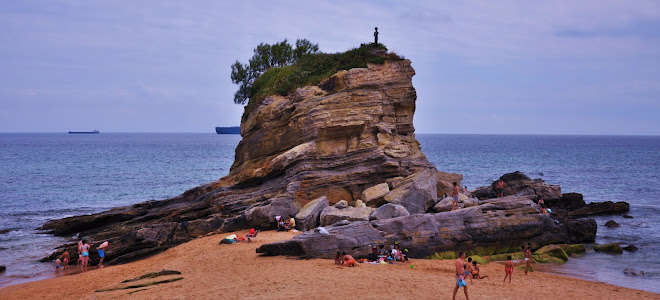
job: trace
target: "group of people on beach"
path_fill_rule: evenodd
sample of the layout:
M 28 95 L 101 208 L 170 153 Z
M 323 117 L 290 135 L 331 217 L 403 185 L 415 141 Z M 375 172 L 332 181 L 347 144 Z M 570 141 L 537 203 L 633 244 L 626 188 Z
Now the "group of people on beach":
M 285 231 L 294 230 L 296 225 L 295 219 L 291 214 L 287 220 L 283 217 L 277 216 L 276 219 L 277 224 L 278 222 L 278 227 L 277 231 Z
M 85 269 L 89 264 L 90 252 L 92 245 L 88 243 L 86 237 L 82 237 L 78 244 L 77 250 L 78 254 L 77 266 Z M 55 262 L 56 264 L 56 271 L 60 271 L 60 268 L 67 270 L 69 267 L 70 256 L 68 250 L 65 249 L 63 253 L 59 256 L 57 258 Z M 108 239 L 100 244 L 96 249 L 100 258 L 98 266 L 102 269 L 105 255 L 105 251 L 110 245 L 113 241 L 113 239 Z

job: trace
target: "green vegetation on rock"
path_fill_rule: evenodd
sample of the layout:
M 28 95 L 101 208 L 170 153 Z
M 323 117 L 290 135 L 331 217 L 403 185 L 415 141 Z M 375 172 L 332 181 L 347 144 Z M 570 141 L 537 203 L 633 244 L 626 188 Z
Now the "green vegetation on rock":
M 255 49 L 255 53 L 249 64 L 243 65 L 237 61 L 232 67 L 232 81 L 240 86 L 235 95 L 234 102 L 240 104 L 248 102 L 242 118 L 246 119 L 249 114 L 266 96 L 277 95 L 285 96 L 300 87 L 311 85 L 318 85 L 323 79 L 327 78 L 341 70 L 348 70 L 354 68 L 366 68 L 368 63 L 382 64 L 387 60 L 402 60 L 396 53 L 387 53 L 387 48 L 381 44 L 363 44 L 359 47 L 340 53 L 329 54 L 313 51 L 318 49 L 318 45 L 313 45 L 307 41 L 309 50 L 301 50 L 299 56 L 293 56 L 291 60 L 282 60 L 286 63 L 273 63 L 265 64 L 259 62 L 268 61 L 259 56 L 268 56 L 268 51 L 259 51 L 260 47 L 265 47 L 269 44 L 261 44 Z
M 520 252 L 510 253 L 506 253 L 488 256 L 485 258 L 489 261 L 503 261 L 507 260 L 507 256 L 511 256 L 513 260 L 517 260 L 524 259 L 524 254 L 521 250 Z
M 542 254 L 533 254 L 532 256 L 535 261 L 539 263 L 551 263 L 562 264 L 566 262 L 566 261 L 560 258 L 556 257 L 553 256 L 548 253 L 544 253 Z
M 536 250 L 534 254 L 542 258 L 539 259 L 534 259 L 540 262 L 545 262 L 542 260 L 549 260 L 543 256 L 547 255 L 551 257 L 559 259 L 562 263 L 568 260 L 569 259 L 568 255 L 560 246 L 556 245 L 546 245 Z
M 448 259 L 454 259 L 458 258 L 457 253 L 453 251 L 446 251 L 442 252 L 436 252 L 427 258 L 432 259 L 437 259 L 441 260 Z
M 601 252 L 613 254 L 621 254 L 623 251 L 619 244 L 617 243 L 610 243 L 612 244 L 597 245 L 599 244 L 594 245 L 594 250 L 598 252 Z
M 473 255 L 468 257 L 473 259 L 472 260 L 477 262 L 478 264 L 483 265 L 487 264 L 490 262 L 481 256 L 475 255 Z
M 557 246 L 559 246 L 568 254 L 575 254 L 584 253 L 586 250 L 586 245 L 584 244 L 561 244 Z

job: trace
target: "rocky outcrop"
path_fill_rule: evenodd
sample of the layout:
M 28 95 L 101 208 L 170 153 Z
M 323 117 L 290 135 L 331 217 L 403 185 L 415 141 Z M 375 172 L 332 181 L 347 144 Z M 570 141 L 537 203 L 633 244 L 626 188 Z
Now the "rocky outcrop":
M 605 223 L 605 226 L 609 228 L 613 228 L 620 227 L 620 225 L 616 222 L 614 220 L 610 220 Z
M 567 242 L 575 243 L 592 242 L 596 231 L 596 226 L 594 220 L 563 220 L 558 224 L 549 216 L 541 214 L 529 197 L 505 197 L 484 201 L 481 205 L 449 212 L 437 213 L 415 214 L 389 219 L 353 222 L 348 225 L 326 227 L 331 234 L 323 235 L 310 231 L 297 236 L 290 240 L 261 245 L 256 252 L 272 255 L 289 255 L 307 257 L 330 257 L 340 250 L 355 253 L 366 253 L 369 245 L 396 242 L 403 248 L 409 249 L 410 257 L 421 258 L 436 252 L 483 247 L 498 249 L 500 253 L 506 253 L 519 248 L 521 244 L 529 242 L 539 245 Z M 576 234 L 576 228 L 582 228 L 588 232 Z
M 59 236 L 86 235 L 90 240 L 115 239 L 114 247 L 107 253 L 106 260 L 111 264 L 158 252 L 201 235 L 235 230 L 251 227 L 266 229 L 275 227 L 274 216 L 295 215 L 311 201 L 325 196 L 331 205 L 343 200 L 352 203 L 361 198 L 364 191 L 380 184 L 395 184 L 399 189 L 387 199 L 416 212 L 424 212 L 435 203 L 431 203 L 438 191 L 445 192 L 452 181 L 460 182 L 462 175 L 439 172 L 425 157 L 415 137 L 413 119 L 416 106 L 416 92 L 412 85 L 412 77 L 416 74 L 408 60 L 388 60 L 381 64 L 368 64 L 368 68 L 358 68 L 338 72 L 317 86 L 309 86 L 297 89 L 286 96 L 269 96 L 256 103 L 241 123 L 241 140 L 235 151 L 235 159 L 228 176 L 211 183 L 187 191 L 180 196 L 160 201 L 149 201 L 96 214 L 49 221 L 41 228 Z M 420 180 L 404 179 L 421 172 Z M 71 253 L 75 252 L 75 242 L 67 246 Z M 371 212 L 363 208 L 365 221 Z M 153 233 L 155 237 L 145 237 L 145 230 Z M 50 257 L 62 252 L 63 247 Z
M 542 197 L 546 201 L 556 201 L 560 200 L 562 196 L 560 186 L 556 185 L 549 185 L 540 179 L 536 179 L 532 180 L 520 171 L 518 171 L 511 173 L 507 173 L 500 177 L 507 185 L 512 190 L 505 189 L 504 194 L 505 195 L 532 196 L 535 200 Z M 492 185 L 477 188 L 471 195 L 480 199 L 480 200 L 494 198 L 497 196 L 495 189 L 498 179 L 491 184 Z
M 621 254 L 623 251 L 619 243 L 609 243 L 611 244 L 597 245 L 599 244 L 594 245 L 594 249 L 596 252 L 600 252 L 612 254 Z
M 390 192 L 384 197 L 385 202 L 400 205 L 406 208 L 410 214 L 425 213 L 437 202 L 437 180 L 434 171 L 429 169 L 414 174 L 405 178 Z
M 331 225 L 343 220 L 354 221 L 368 221 L 370 216 L 373 211 L 373 208 L 367 207 L 352 207 L 338 208 L 334 206 L 328 206 L 321 211 L 320 218 L 320 222 L 321 226 L 326 226 Z
M 569 216 L 574 217 L 579 217 L 599 215 L 620 214 L 628 212 L 630 207 L 628 203 L 623 201 L 618 202 L 607 201 L 603 202 L 596 202 L 590 203 L 583 207 L 579 209 L 569 212 Z
M 362 193 L 362 198 L 366 205 L 370 206 L 377 207 L 385 203 L 384 198 L 390 191 L 389 185 L 386 183 L 382 183 L 366 189 Z
M 320 222 L 320 215 L 324 208 L 328 207 L 329 203 L 327 197 L 321 197 L 317 199 L 312 201 L 303 207 L 295 216 L 297 228 L 303 231 L 312 229 L 319 226 Z
M 583 198 L 583 195 L 578 193 L 566 193 L 562 194 L 560 199 L 543 199 L 546 205 L 551 208 L 559 208 L 568 210 L 572 210 L 581 208 L 585 206 L 586 204 Z
M 645 276 L 645 272 L 644 271 L 633 268 L 625 268 L 623 271 L 625 275 L 630 276 L 636 276 L 634 277 L 641 276 Z
M 411 215 L 406 208 L 400 205 L 388 203 L 380 207 L 373 212 L 370 216 L 370 220 L 380 220 L 393 218 Z

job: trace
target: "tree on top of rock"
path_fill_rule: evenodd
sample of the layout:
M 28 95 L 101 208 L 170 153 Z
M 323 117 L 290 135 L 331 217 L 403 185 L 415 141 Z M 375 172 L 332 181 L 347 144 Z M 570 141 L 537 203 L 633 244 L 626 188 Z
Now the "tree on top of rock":
M 292 64 L 305 55 L 319 52 L 318 44 L 314 44 L 306 39 L 296 39 L 295 48 L 286 40 L 272 45 L 264 43 L 260 43 L 254 50 L 254 54 L 247 64 L 242 64 L 237 60 L 231 67 L 232 70 L 231 75 L 232 82 L 239 85 L 239 87 L 234 96 L 234 102 L 237 104 L 243 104 L 250 99 L 252 85 L 256 79 L 269 69 L 273 67 L 282 67 Z

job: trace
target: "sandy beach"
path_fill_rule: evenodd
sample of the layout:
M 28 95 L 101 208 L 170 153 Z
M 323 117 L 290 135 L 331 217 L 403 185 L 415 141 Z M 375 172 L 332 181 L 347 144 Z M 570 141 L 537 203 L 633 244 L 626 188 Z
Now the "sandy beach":
M 451 261 L 413 259 L 407 265 L 402 263 L 383 265 L 359 264 L 354 268 L 334 265 L 333 260 L 325 259 L 300 260 L 283 257 L 263 257 L 256 254 L 255 250 L 260 244 L 291 238 L 296 234 L 270 231 L 260 233 L 256 242 L 218 245 L 219 241 L 230 233 L 216 235 L 200 238 L 170 249 L 160 254 L 132 263 L 99 269 L 94 268 L 82 273 L 6 287 L 0 290 L 0 299 L 118 299 L 218 299 L 223 298 L 246 299 L 279 299 L 288 298 L 311 299 L 383 299 L 387 298 L 412 299 L 451 299 L 454 283 Z M 467 286 L 471 299 L 660 299 L 660 295 L 647 292 L 538 272 L 525 276 L 523 272 L 516 269 L 511 283 L 503 283 L 503 266 L 497 262 L 481 266 L 482 273 L 490 278 L 475 281 Z M 182 275 L 169 275 L 137 281 L 129 284 L 119 284 L 123 281 L 163 269 L 180 271 Z M 167 280 L 175 281 L 140 288 L 122 289 L 110 291 L 96 291 L 137 284 Z M 461 289 L 456 299 L 465 299 Z M 245 235 L 246 231 L 239 231 L 238 235 Z

